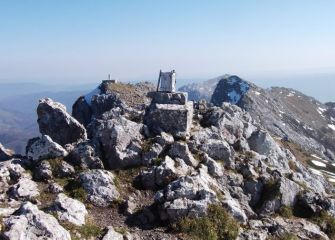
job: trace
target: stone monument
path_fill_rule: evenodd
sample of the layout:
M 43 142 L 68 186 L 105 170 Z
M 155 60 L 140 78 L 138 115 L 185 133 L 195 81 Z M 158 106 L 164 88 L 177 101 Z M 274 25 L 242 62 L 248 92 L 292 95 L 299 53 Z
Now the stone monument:
M 164 72 L 160 71 L 158 81 L 157 87 L 157 91 L 148 93 L 148 97 L 152 98 L 150 106 L 146 110 L 144 121 L 149 128 L 152 133 L 157 134 L 161 132 L 166 132 L 172 134 L 174 137 L 183 139 L 188 137 L 190 129 L 192 124 L 193 108 L 193 102 L 187 101 L 187 93 L 183 92 L 175 92 L 176 80 L 176 73 L 174 70 L 170 72 Z

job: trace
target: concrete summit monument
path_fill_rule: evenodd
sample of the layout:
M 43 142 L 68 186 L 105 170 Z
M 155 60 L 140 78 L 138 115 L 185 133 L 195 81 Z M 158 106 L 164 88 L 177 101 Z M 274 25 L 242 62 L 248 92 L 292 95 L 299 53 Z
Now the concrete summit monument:
M 175 92 L 176 80 L 176 73 L 174 70 L 170 72 L 164 72 L 160 71 L 157 86 L 157 91 L 148 93 L 148 97 L 152 99 L 150 106 L 147 108 L 144 120 L 152 133 L 157 134 L 162 132 L 166 132 L 171 134 L 175 137 L 180 138 L 187 138 L 192 124 L 193 108 L 193 102 L 187 102 L 187 93 L 183 92 Z

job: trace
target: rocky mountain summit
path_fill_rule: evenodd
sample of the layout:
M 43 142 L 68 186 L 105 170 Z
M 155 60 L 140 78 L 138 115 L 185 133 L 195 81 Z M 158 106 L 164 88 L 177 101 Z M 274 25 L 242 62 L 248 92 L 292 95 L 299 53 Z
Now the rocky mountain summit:
M 275 137 L 288 139 L 295 143 L 308 152 L 315 153 L 325 159 L 335 161 L 335 146 L 334 142 L 335 138 L 335 119 L 334 104 L 330 103 L 324 104 L 311 97 L 305 95 L 295 90 L 281 87 L 275 87 L 268 89 L 263 89 L 255 85 L 236 76 L 225 75 L 216 79 L 216 84 L 209 85 L 211 89 L 207 91 L 212 93 L 209 99 L 215 106 L 219 106 L 225 102 L 235 104 L 250 113 L 254 120 L 255 120 Z M 200 94 L 198 97 L 192 99 L 198 101 L 202 98 L 208 100 L 208 95 L 204 96 Z M 201 92 L 202 87 L 198 86 L 191 90 L 191 94 L 195 91 Z M 182 88 L 188 90 L 186 86 Z
M 25 156 L 11 156 L 6 148 L 1 148 L 0 152 L 5 154 L 0 163 L 0 222 L 2 239 L 56 239 L 212 239 L 335 239 L 335 190 L 331 182 L 319 171 L 311 169 L 303 157 L 306 152 L 274 137 L 270 128 L 245 107 L 250 99 L 275 105 L 273 98 L 266 98 L 268 93 L 236 78 L 231 78 L 227 81 L 219 83 L 212 97 L 217 106 L 199 102 L 190 102 L 186 93 L 153 92 L 153 86 L 146 83 L 135 85 L 105 82 L 89 94 L 79 97 L 73 106 L 72 116 L 63 105 L 48 98 L 40 100 L 37 109 L 39 130 L 41 135 L 28 141 Z M 230 93 L 223 95 L 236 104 L 228 103 L 220 94 L 225 88 L 219 89 L 226 83 L 232 86 Z M 251 99 L 245 96 L 252 95 L 259 96 Z

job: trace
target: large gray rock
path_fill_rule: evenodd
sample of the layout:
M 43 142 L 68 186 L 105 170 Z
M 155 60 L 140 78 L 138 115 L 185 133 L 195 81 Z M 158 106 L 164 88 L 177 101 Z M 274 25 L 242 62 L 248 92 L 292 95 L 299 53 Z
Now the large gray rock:
M 93 96 L 91 102 L 92 116 L 96 118 L 100 118 L 101 115 L 106 112 L 111 111 L 109 110 L 116 108 L 120 108 L 122 112 L 123 111 L 129 107 L 114 93 L 111 92 L 107 94 L 95 95 Z
M 217 162 L 211 158 L 206 154 L 205 153 L 203 157 L 202 155 L 202 162 L 207 166 L 209 174 L 214 177 L 222 177 L 224 169 L 221 163 Z
M 10 188 L 8 193 L 9 197 L 18 200 L 33 200 L 38 196 L 40 195 L 38 187 L 38 185 L 33 181 L 27 177 L 23 177 L 19 179 L 19 181 Z
M 248 195 L 250 198 L 249 204 L 253 207 L 261 200 L 262 193 L 264 185 L 261 181 L 253 179 L 250 179 L 244 182 L 244 188 L 243 188 L 246 195 Z
M 206 215 L 208 205 L 218 203 L 217 195 L 215 191 L 211 189 L 213 183 L 209 175 L 205 171 L 200 171 L 197 175 L 189 176 L 182 177 L 172 182 L 163 190 L 157 192 L 155 196 L 155 201 L 161 205 L 160 216 L 162 220 L 166 220 L 175 221 L 184 217 L 197 217 Z
M 219 129 L 220 138 L 225 140 L 231 144 L 233 144 L 242 138 L 249 138 L 253 132 L 257 129 L 252 119 L 249 114 L 237 106 L 233 105 L 229 103 L 225 103 L 220 107 L 213 107 L 208 109 L 204 114 L 201 123 L 204 127 L 215 127 Z
M 35 168 L 33 174 L 34 180 L 39 181 L 45 181 L 49 180 L 53 178 L 53 174 L 51 164 L 46 160 L 39 162 Z
M 259 220 L 249 220 L 247 229 L 243 229 L 240 233 L 237 239 L 240 240 L 251 240 L 258 239 L 262 240 L 269 239 L 322 239 L 328 240 L 329 238 L 316 224 L 309 222 L 304 219 L 295 218 L 289 219 L 284 219 L 280 217 L 273 218 L 266 218 Z
M 45 98 L 40 100 L 37 108 L 38 120 L 39 128 L 42 135 L 47 135 L 51 137 L 54 141 L 63 146 L 70 143 L 74 143 L 80 140 L 85 140 L 87 137 L 86 131 L 82 124 L 81 124 L 74 118 L 66 112 L 66 107 L 60 103 L 56 102 L 49 98 Z
M 105 207 L 110 205 L 114 200 L 118 199 L 120 195 L 116 188 L 114 184 L 114 176 L 111 172 L 104 170 L 89 170 L 89 171 L 81 173 L 79 176 L 80 181 L 83 188 L 87 193 L 87 200 L 93 204 L 97 206 Z
M 270 194 L 269 199 L 266 200 L 263 204 L 260 210 L 260 213 L 264 215 L 268 215 L 269 213 L 273 213 L 277 211 L 283 206 L 293 207 L 297 201 L 298 197 L 298 195 L 302 190 L 302 189 L 299 185 L 294 182 L 290 180 L 285 178 L 281 178 L 278 182 L 273 185 L 272 185 L 270 189 L 264 189 L 269 192 L 266 194 Z
M 200 146 L 200 150 L 208 154 L 208 156 L 214 159 L 215 160 L 220 160 L 224 162 L 230 161 L 233 156 L 234 152 L 233 150 L 228 143 L 223 140 L 208 139 L 205 143 Z
M 141 180 L 144 187 L 148 189 L 157 189 L 164 187 L 171 182 L 175 180 L 179 177 L 184 176 L 191 172 L 193 170 L 188 166 L 187 166 L 183 160 L 178 158 L 175 160 L 172 159 L 168 156 L 166 156 L 162 162 L 161 165 L 157 166 L 153 166 L 149 171 L 144 171 L 141 175 Z
M 231 215 L 236 219 L 243 224 L 246 224 L 248 220 L 248 218 L 245 212 L 237 199 L 232 198 L 229 192 L 225 192 L 225 194 L 223 194 L 223 198 L 222 202 L 223 204 Z
M 0 162 L 0 200 L 4 200 L 7 196 L 7 191 L 12 184 L 17 182 L 22 176 L 26 175 L 25 170 L 21 165 L 19 160 L 10 160 L 8 161 Z
M 40 161 L 40 160 L 56 158 L 60 157 L 64 157 L 68 155 L 68 153 L 62 146 L 55 142 L 47 135 L 43 135 L 42 137 L 38 138 L 34 138 L 29 140 L 26 148 L 26 155 L 28 159 L 34 162 Z
M 78 144 L 72 151 L 70 155 L 70 160 L 72 164 L 76 166 L 80 166 L 83 169 L 103 169 L 104 167 L 103 163 L 101 159 L 101 154 L 99 149 L 98 144 L 95 143 L 91 141 L 86 141 Z
M 64 178 L 69 177 L 75 174 L 76 172 L 74 167 L 65 161 L 60 161 L 60 162 L 57 168 L 53 171 L 55 176 L 60 178 Z
M 198 162 L 193 156 L 189 149 L 187 144 L 183 142 L 176 142 L 172 144 L 168 153 L 169 156 L 173 158 L 179 158 L 183 159 L 186 164 L 190 166 L 196 167 L 198 164 Z
M 269 134 L 269 133 L 263 130 L 259 130 L 255 132 L 254 132 L 248 140 L 251 151 L 252 150 L 260 154 L 268 156 L 268 155 L 277 154 L 282 154 L 282 152 L 279 146 Z
M 20 209 L 8 218 L 3 221 L 5 229 L 3 236 L 5 239 L 12 240 L 39 240 L 43 239 L 62 240 L 71 240 L 70 233 L 61 226 L 56 219 L 56 218 L 39 210 L 36 205 L 29 202 L 25 202 L 20 208 Z
M 124 168 L 132 166 L 137 166 L 141 164 L 142 140 L 143 136 L 141 134 L 143 125 L 129 120 L 121 116 L 116 118 L 108 120 L 95 120 L 89 127 L 90 131 L 90 135 L 92 135 L 94 139 L 101 143 L 102 150 L 104 153 L 105 158 L 107 167 L 113 169 L 117 169 Z
M 274 219 L 274 226 L 276 226 L 277 230 L 276 234 L 289 233 L 294 233 L 294 235 L 296 235 L 298 239 L 329 239 L 329 238 L 320 228 L 320 227 L 313 223 L 307 221 L 303 219 L 285 219 L 278 217 Z
M 11 159 L 15 153 L 14 152 L 13 150 L 7 149 L 0 143 L 0 161 L 5 161 Z
M 80 96 L 73 105 L 72 108 L 72 113 L 73 117 L 86 127 L 91 121 L 92 119 L 92 110 L 89 104 L 86 100 L 84 96 Z
M 150 149 L 149 150 L 142 153 L 142 159 L 143 165 L 149 165 L 151 164 L 159 158 L 159 156 L 162 152 L 164 148 L 163 146 L 157 143 L 153 143 L 150 147 Z
M 144 119 L 145 124 L 149 127 L 150 131 L 155 134 L 159 134 L 163 132 L 169 133 L 178 138 L 185 138 L 189 136 L 190 130 L 192 125 L 193 111 L 193 102 L 188 102 L 184 105 L 172 104 L 159 104 L 153 103 L 147 108 L 146 113 Z
M 85 218 L 88 213 L 84 204 L 77 200 L 67 197 L 64 193 L 59 193 L 52 207 L 52 211 L 56 211 L 57 217 L 60 221 L 66 221 L 78 226 L 81 226 L 85 224 Z

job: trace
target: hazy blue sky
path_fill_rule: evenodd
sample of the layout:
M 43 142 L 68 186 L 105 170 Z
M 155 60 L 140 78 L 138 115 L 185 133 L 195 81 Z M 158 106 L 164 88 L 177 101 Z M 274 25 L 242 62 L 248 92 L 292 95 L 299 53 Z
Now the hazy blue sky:
M 335 73 L 335 0 L 252 0 L 216 0 L 207 1 L 199 0 L 171 0 L 167 1 L 149 0 L 38 0 L 0 0 L 0 82 L 19 81 L 78 83 L 96 82 L 109 73 L 114 77 L 122 80 L 155 79 L 160 68 L 167 70 L 176 68 L 179 78 L 188 79 L 206 79 L 227 73 L 236 74 L 248 79 L 255 79 L 259 77 L 276 76 L 280 78 L 282 73 Z

